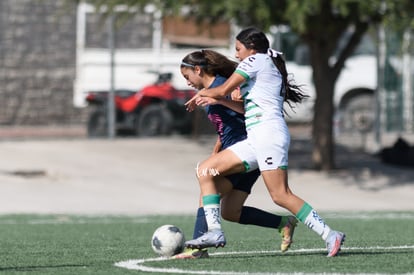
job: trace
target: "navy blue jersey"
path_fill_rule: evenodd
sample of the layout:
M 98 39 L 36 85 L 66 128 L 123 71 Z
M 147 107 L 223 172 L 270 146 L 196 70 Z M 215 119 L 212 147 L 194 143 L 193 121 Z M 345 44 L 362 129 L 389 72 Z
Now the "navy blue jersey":
M 224 149 L 234 144 L 239 141 L 243 140 L 247 138 L 247 134 L 245 128 L 244 115 L 236 112 L 220 104 L 210 105 L 206 107 L 206 111 L 208 115 L 209 120 L 214 124 L 216 131 L 221 141 L 222 147 L 221 149 Z M 213 88 L 222 84 L 226 81 L 226 78 L 219 75 L 217 75 L 212 83 L 209 88 Z
M 206 106 L 206 110 L 209 120 L 214 124 L 216 131 L 219 136 L 222 145 L 220 150 L 222 150 L 238 142 L 247 138 L 247 133 L 245 129 L 245 124 L 244 115 L 236 112 L 220 104 Z M 250 194 L 253 186 L 260 174 L 259 168 L 250 172 L 233 174 L 225 177 L 232 183 L 234 189 L 246 192 L 246 193 Z M 226 81 L 226 78 L 219 75 L 217 75 L 209 88 L 212 88 L 220 85 Z

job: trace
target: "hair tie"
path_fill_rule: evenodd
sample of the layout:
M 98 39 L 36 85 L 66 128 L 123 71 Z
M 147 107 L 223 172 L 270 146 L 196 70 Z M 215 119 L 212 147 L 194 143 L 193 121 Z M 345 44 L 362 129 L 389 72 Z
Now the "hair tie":
M 268 48 L 267 54 L 271 57 L 275 58 L 279 55 L 281 55 L 284 53 L 275 50 L 271 48 Z
M 195 67 L 195 65 L 187 63 L 183 61 L 181 63 L 182 68 L 183 67 Z
M 207 64 L 192 64 L 182 61 L 180 66 L 183 67 L 187 67 L 196 68 L 194 67 L 198 66 L 202 68 L 208 67 L 207 66 Z

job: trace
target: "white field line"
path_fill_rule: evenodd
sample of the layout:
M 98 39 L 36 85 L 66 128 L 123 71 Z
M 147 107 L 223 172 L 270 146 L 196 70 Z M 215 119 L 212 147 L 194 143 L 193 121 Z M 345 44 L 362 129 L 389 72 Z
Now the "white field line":
M 151 222 L 151 217 L 145 216 L 140 217 L 140 216 L 86 216 L 56 215 L 49 218 L 40 216 L 37 218 L 29 218 L 29 220 L 9 218 L 5 218 L 0 215 L 0 224 L 16 225 L 19 224 L 70 224 L 110 224 L 125 223 L 125 222 L 138 224 Z M 359 219 L 363 220 L 380 219 L 394 220 L 395 219 L 414 219 L 414 212 L 372 212 L 374 213 L 366 212 L 346 212 L 342 213 L 329 213 L 323 214 L 325 219 Z
M 111 224 L 126 223 L 137 224 L 152 223 L 151 219 L 144 217 L 140 217 L 138 216 L 134 218 L 122 217 L 117 216 L 111 217 L 110 216 L 106 217 L 92 216 L 88 217 L 74 218 L 69 215 L 57 215 L 57 216 L 49 218 L 40 217 L 39 219 L 34 218 L 32 219 L 24 220 L 9 218 L 1 219 L 0 215 L 0 224 L 15 225 L 26 225 L 24 224 L 33 225 L 37 225 L 60 224 Z
M 304 273 L 300 272 L 292 273 L 285 273 L 281 272 L 273 273 L 267 273 L 259 272 L 261 273 L 242 272 L 226 271 L 204 270 L 193 271 L 176 268 L 165 268 L 149 267 L 145 266 L 145 263 L 150 262 L 157 262 L 170 260 L 170 258 L 158 257 L 159 258 L 137 259 L 133 259 L 115 263 L 115 266 L 132 270 L 137 270 L 152 273 L 156 272 L 161 273 L 189 274 L 224 275 L 276 275 L 299 274 L 317 274 L 315 273 Z M 407 245 L 405 246 L 398 246 L 384 247 L 380 246 L 368 247 L 345 247 L 340 250 L 345 251 L 350 251 L 361 250 L 365 251 L 370 250 L 379 250 L 386 251 L 399 250 L 414 249 L 414 245 Z M 210 256 L 216 257 L 226 255 L 234 255 L 257 254 L 281 254 L 280 251 L 236 251 L 232 252 L 221 252 L 211 253 Z M 283 254 L 292 253 L 298 254 L 298 253 L 321 252 L 325 251 L 327 249 L 319 248 L 313 249 L 306 249 L 290 250 Z M 327 275 L 342 274 L 340 273 L 323 273 Z M 370 275 L 377 274 L 386 274 L 384 273 L 365 273 Z

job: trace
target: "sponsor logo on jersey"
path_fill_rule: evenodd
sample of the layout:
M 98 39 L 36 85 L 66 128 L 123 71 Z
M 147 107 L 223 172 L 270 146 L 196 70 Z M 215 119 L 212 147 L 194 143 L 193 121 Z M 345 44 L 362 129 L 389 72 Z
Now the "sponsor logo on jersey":
M 271 165 L 273 164 L 272 157 L 267 157 L 265 161 L 266 164 Z

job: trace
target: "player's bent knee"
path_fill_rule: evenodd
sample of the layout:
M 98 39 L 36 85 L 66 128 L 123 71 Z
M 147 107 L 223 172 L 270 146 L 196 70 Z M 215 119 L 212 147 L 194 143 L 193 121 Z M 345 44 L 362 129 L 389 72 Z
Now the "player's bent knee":
M 224 208 L 224 210 L 222 207 L 221 215 L 224 220 L 232 222 L 238 222 L 240 218 L 240 215 L 241 211 L 234 210 L 229 210 Z
M 227 221 L 232 222 L 237 222 L 239 221 L 239 217 L 236 217 L 236 215 L 222 215 L 222 218 Z
M 287 193 L 283 192 L 272 192 L 271 195 L 271 197 L 274 203 L 282 207 L 285 207 L 287 204 L 289 200 L 289 197 Z

